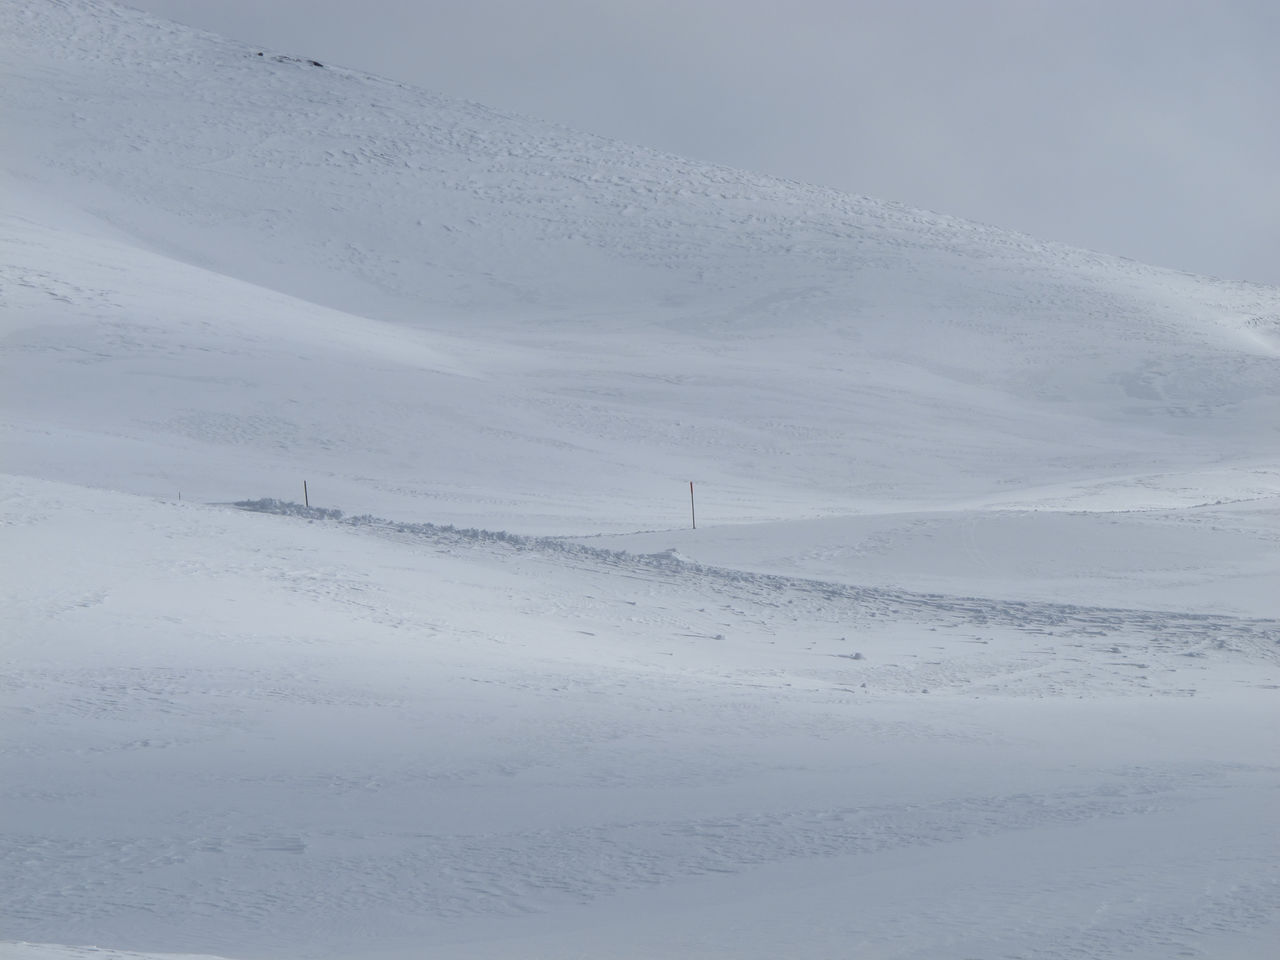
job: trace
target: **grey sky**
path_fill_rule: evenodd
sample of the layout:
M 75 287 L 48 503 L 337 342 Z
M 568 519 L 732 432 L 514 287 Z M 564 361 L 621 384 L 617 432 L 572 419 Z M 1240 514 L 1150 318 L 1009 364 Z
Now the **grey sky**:
M 248 41 L 401 79 L 433 90 L 677 153 L 906 203 L 1197 273 L 1280 284 L 1280 7 L 1272 0 L 882 0 L 776 0 L 217 0 L 130 0 L 138 7 Z

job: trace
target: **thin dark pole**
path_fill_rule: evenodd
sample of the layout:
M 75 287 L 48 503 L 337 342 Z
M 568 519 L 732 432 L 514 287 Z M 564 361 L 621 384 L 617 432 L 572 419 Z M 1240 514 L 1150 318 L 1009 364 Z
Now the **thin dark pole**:
M 309 498 L 307 488 L 307 481 L 304 480 L 304 505 L 309 508 Z
M 694 485 L 692 481 L 690 481 L 690 492 L 691 514 L 692 528 L 696 530 L 696 515 L 694 499 Z

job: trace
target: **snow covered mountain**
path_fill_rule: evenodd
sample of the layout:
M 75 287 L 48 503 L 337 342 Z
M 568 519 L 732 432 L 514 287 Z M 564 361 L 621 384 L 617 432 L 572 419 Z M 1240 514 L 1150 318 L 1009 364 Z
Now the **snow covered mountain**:
M 1277 456 L 1280 296 L 1272 289 L 1187 277 L 888 204 L 681 160 L 455 102 L 349 71 L 210 37 L 105 3 L 8 4 L 3 26 L 11 264 L 11 348 L 25 351 L 11 391 L 24 406 L 15 466 L 77 481 L 169 496 L 178 488 L 207 499 L 296 490 L 308 476 L 332 503 L 421 516 L 445 509 L 470 524 L 533 518 L 548 530 L 628 529 L 671 520 L 681 480 L 704 480 L 722 519 L 802 516 L 905 504 L 943 505 L 1055 484 L 1107 486 L 1113 478 L 1228 465 L 1249 473 Z M 1187 502 L 1128 488 L 1124 506 Z M 68 462 L 67 431 L 82 435 L 89 464 Z M 69 378 L 94 400 L 86 409 L 68 402 Z M 41 443 L 44 428 L 56 428 L 56 452 Z M 104 458 L 99 443 L 133 451 Z
M 4 569 L 0 957 L 81 956 L 66 943 L 250 957 L 459 956 L 1256 956 L 1277 930 L 1276 710 L 1280 545 L 1280 290 L 1166 271 L 904 207 L 655 153 L 167 23 L 104 0 L 0 4 L 0 319 Z M 701 530 L 686 530 L 692 479 Z

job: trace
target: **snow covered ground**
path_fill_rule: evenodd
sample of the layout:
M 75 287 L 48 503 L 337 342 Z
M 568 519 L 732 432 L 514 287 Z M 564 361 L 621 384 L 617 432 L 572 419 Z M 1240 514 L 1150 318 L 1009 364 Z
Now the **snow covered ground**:
M 373 957 L 1268 957 L 1280 933 L 1280 290 L 1177 274 L 885 203 L 692 162 L 443 99 L 288 52 L 244 47 L 97 0 L 48 0 L 0 6 L 0 349 L 0 518 L 0 957 L 29 960 L 193 954 L 264 960 Z M 696 481 L 698 530 L 688 529 L 689 480 Z

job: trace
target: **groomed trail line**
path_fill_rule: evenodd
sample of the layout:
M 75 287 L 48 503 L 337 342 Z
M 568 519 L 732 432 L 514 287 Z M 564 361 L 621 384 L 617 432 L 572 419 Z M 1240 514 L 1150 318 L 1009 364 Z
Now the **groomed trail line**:
M 1091 606 L 914 592 L 739 570 L 704 564 L 678 556 L 674 551 L 640 554 L 589 546 L 566 539 L 420 522 L 404 522 L 364 515 L 346 516 L 340 511 L 267 498 L 232 503 L 239 510 L 319 521 L 442 548 L 495 548 L 513 553 L 532 553 L 578 567 L 608 570 L 650 581 L 658 580 L 769 607 L 785 607 L 798 615 L 848 624 L 880 619 L 901 620 L 951 627 L 963 625 L 1013 627 L 1024 633 L 1081 638 L 1097 642 L 1121 635 L 1148 643 L 1169 653 L 1198 656 L 1208 653 L 1235 654 L 1280 664 L 1280 621 L 1222 615 Z

